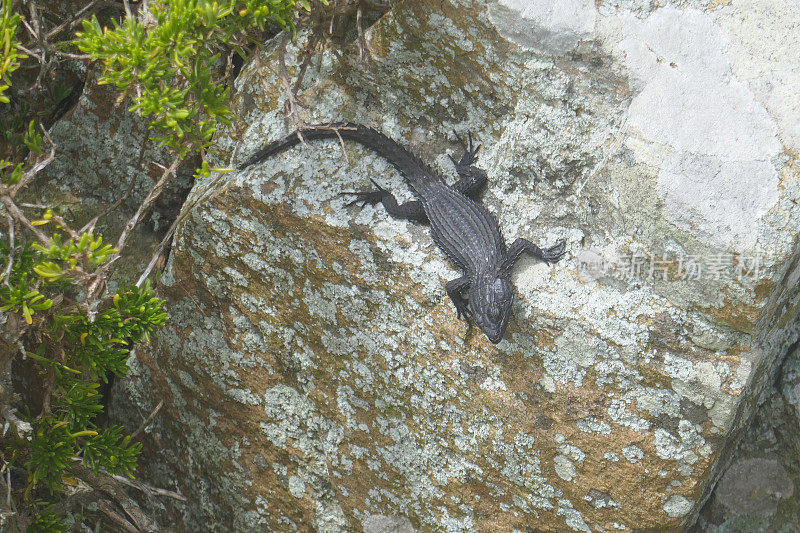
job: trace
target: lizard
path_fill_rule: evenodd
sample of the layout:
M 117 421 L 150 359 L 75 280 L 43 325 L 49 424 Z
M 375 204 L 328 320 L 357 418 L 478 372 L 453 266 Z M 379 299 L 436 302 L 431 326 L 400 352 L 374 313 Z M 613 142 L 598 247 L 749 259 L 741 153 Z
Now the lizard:
M 509 321 L 515 289 L 510 279 L 513 267 L 525 252 L 547 263 L 556 263 L 565 254 L 565 240 L 544 249 L 523 238 L 518 238 L 508 247 L 501 233 L 497 219 L 488 209 L 477 201 L 477 196 L 487 183 L 487 173 L 474 165 L 480 146 L 474 146 L 470 132 L 467 143 L 456 134 L 464 152 L 459 161 L 450 156 L 460 179 L 453 185 L 448 185 L 442 177 L 409 150 L 377 130 L 355 123 L 336 123 L 325 126 L 311 126 L 265 145 L 237 167 L 241 171 L 280 152 L 307 140 L 334 138 L 356 141 L 388 160 L 402 175 L 417 199 L 400 204 L 393 194 L 371 179 L 375 189 L 366 191 L 347 191 L 339 194 L 356 196 L 345 206 L 381 204 L 391 217 L 429 224 L 433 241 L 449 260 L 462 270 L 462 276 L 446 283 L 446 291 L 456 309 L 457 319 L 472 320 L 494 345 L 501 341 Z

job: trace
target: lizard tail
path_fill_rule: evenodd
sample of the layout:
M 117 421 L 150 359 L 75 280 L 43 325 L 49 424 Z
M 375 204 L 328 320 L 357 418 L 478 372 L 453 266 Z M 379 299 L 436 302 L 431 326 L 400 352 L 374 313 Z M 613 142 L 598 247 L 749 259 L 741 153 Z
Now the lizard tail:
M 293 133 L 282 139 L 274 141 L 260 149 L 236 168 L 240 170 L 262 161 L 270 156 L 292 147 L 302 142 L 300 136 L 306 141 L 310 140 L 330 138 L 338 138 L 352 140 L 371 149 L 383 157 L 402 173 L 405 178 L 412 184 L 421 180 L 429 180 L 436 174 L 421 160 L 404 147 L 377 130 L 356 123 L 334 123 L 329 125 L 309 127 Z

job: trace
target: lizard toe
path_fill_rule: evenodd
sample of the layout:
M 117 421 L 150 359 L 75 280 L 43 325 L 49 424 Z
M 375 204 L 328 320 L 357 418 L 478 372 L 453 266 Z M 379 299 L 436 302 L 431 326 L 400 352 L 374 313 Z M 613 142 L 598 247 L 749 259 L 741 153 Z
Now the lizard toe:
M 557 262 L 564 256 L 565 252 L 566 241 L 562 239 L 555 245 L 545 250 L 543 254 L 543 259 L 548 262 L 553 263 Z

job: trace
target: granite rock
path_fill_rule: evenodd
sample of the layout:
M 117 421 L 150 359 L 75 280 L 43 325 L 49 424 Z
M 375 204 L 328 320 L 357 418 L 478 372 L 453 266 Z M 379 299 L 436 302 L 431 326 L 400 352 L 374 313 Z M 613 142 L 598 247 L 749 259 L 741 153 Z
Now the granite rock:
M 519 294 L 505 341 L 493 347 L 480 332 L 458 320 L 443 286 L 458 275 L 435 248 L 425 227 L 389 218 L 381 207 L 347 208 L 340 192 L 368 187 L 370 177 L 408 199 L 409 191 L 389 164 L 361 146 L 333 141 L 299 146 L 246 170 L 195 184 L 159 290 L 169 300 L 172 319 L 151 347 L 138 348 L 114 415 L 135 428 L 161 399 L 166 405 L 150 426 L 140 473 L 149 482 L 186 493 L 191 503 L 167 503 L 162 515 L 186 530 L 350 531 L 380 523 L 400 531 L 575 531 L 678 530 L 694 523 L 791 344 L 797 340 L 800 206 L 796 99 L 777 85 L 799 83 L 796 42 L 798 15 L 789 10 L 761 25 L 776 2 L 682 2 L 655 8 L 648 2 L 402 1 L 366 32 L 369 58 L 327 56 L 308 74 L 301 94 L 311 123 L 345 119 L 371 125 L 406 145 L 452 181 L 455 173 L 446 155 L 460 155 L 451 131 L 471 132 L 483 146 L 478 162 L 490 175 L 483 201 L 498 217 L 507 240 L 522 236 L 543 244 L 566 238 L 568 255 L 554 267 L 522 260 L 514 278 Z M 287 134 L 280 81 L 274 78 L 274 45 L 241 73 L 234 102 L 243 124 L 217 141 L 224 162 L 236 165 L 264 143 Z

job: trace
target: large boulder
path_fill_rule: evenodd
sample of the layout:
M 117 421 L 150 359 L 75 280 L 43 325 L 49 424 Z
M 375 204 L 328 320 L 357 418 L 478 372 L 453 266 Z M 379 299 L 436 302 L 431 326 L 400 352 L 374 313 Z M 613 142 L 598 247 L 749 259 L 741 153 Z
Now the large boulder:
M 39 202 L 58 207 L 76 231 L 92 219 L 99 216 L 94 232 L 103 236 L 106 242 L 113 245 L 141 204 L 171 162 L 168 150 L 149 139 L 148 120 L 126 111 L 130 103 L 118 103 L 119 93 L 110 87 L 97 85 L 89 75 L 89 83 L 75 87 L 75 100 L 63 108 L 64 113 L 51 128 L 50 134 L 56 147 L 55 160 L 37 176 L 37 187 L 25 193 L 37 196 Z M 144 219 L 131 235 L 123 254 L 125 259 L 117 262 L 114 284 L 122 278 L 134 283 L 147 265 L 170 224 L 175 218 L 191 186 L 196 160 L 187 160 L 182 163 Z
M 784 533 L 794 533 L 800 523 L 800 500 L 797 496 L 800 489 L 800 393 L 800 350 L 795 346 L 788 355 L 774 384 L 769 388 L 750 425 L 734 453 L 730 465 L 723 473 L 711 497 L 707 502 L 693 531 L 720 533 L 728 531 L 768 531 Z
M 552 531 L 678 530 L 694 521 L 789 346 L 797 339 L 800 205 L 798 105 L 794 97 L 800 84 L 795 36 L 800 15 L 773 2 L 677 8 L 628 3 L 423 0 L 401 2 L 366 32 L 367 57 L 327 58 L 307 76 L 301 95 L 311 124 L 343 119 L 368 124 L 397 139 L 452 180 L 455 172 L 446 154 L 461 155 L 451 131 L 470 132 L 484 145 L 478 162 L 490 175 L 483 201 L 497 215 L 507 240 L 522 236 L 544 245 L 566 238 L 568 255 L 554 266 L 523 260 L 513 277 L 519 293 L 506 339 L 496 346 L 457 318 L 443 285 L 458 275 L 434 246 L 426 227 L 390 218 L 381 207 L 347 208 L 341 192 L 370 188 L 369 178 L 409 198 L 398 172 L 368 149 L 348 142 L 312 141 L 238 173 L 196 184 L 160 286 L 173 318 L 151 347 L 138 349 L 115 416 L 136 427 L 161 399 L 166 404 L 149 427 L 140 473 L 149 482 L 183 492 L 191 501 L 167 505 L 164 516 L 185 530 Z M 264 143 L 287 134 L 274 50 L 269 48 L 237 80 L 236 104 L 244 126 L 219 140 L 218 148 L 234 166 Z

